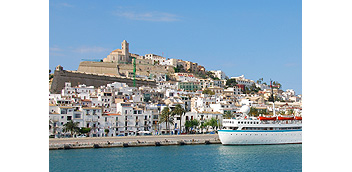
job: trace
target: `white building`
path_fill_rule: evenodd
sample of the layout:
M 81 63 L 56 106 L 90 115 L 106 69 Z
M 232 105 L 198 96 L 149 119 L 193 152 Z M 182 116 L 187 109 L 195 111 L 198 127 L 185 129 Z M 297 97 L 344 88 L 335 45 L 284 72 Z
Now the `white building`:
M 116 131 L 121 135 L 136 135 L 142 131 L 147 131 L 151 132 L 152 126 L 152 113 L 148 112 L 144 112 L 144 110 L 140 108 L 136 107 L 133 107 L 131 103 L 118 103 L 116 107 L 118 112 L 116 113 L 121 114 L 121 118 L 118 118 Z
M 201 95 L 203 96 L 195 97 L 191 98 L 191 111 L 193 112 L 206 111 L 210 111 L 212 110 L 210 106 L 210 104 L 215 104 L 217 102 L 217 98 L 214 96 L 207 96 Z
M 255 82 L 253 80 L 247 79 L 243 76 L 245 75 L 242 75 L 238 77 L 231 77 L 231 79 L 235 79 L 237 83 L 241 85 L 246 85 L 244 86 L 248 87 L 252 86 Z
M 189 73 L 174 73 L 174 76 L 176 80 L 182 82 L 189 81 L 193 82 L 197 81 L 197 79 L 193 74 Z
M 211 70 L 213 71 L 210 71 L 214 73 L 214 77 L 216 77 L 220 79 L 221 80 L 226 78 L 227 77 L 225 73 L 223 71 L 219 70 Z
M 225 94 L 228 93 L 235 95 L 243 94 L 242 93 L 241 88 L 240 88 L 236 86 L 237 87 L 230 87 L 226 89 L 224 89 L 224 92 Z
M 145 59 L 149 59 L 152 60 L 153 65 L 154 64 L 158 64 L 160 65 L 165 64 L 166 60 L 166 58 L 158 55 L 152 54 L 146 54 L 145 57 Z
M 78 122 L 78 126 L 79 128 L 84 127 L 90 128 L 92 129 L 90 133 L 88 134 L 92 137 L 97 136 L 102 136 L 103 131 L 101 127 L 100 126 L 99 120 L 102 116 L 102 112 L 101 108 L 93 107 L 83 107 L 65 106 L 61 106 L 49 105 L 49 119 L 51 123 L 52 127 L 51 131 L 53 135 L 59 136 L 69 132 L 64 132 L 64 125 L 68 122 L 72 120 L 74 122 Z
M 223 87 L 223 82 L 222 84 L 221 80 L 214 80 L 210 78 L 206 78 L 208 79 L 199 79 L 200 87 L 200 88 L 204 90 L 205 89 L 211 87 Z

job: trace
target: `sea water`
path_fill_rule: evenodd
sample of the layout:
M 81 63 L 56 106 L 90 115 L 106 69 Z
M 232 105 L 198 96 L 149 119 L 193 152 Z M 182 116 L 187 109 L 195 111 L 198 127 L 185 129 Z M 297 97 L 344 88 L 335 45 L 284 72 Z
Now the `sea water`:
M 213 145 L 197 145 L 146 147 L 106 148 L 90 149 L 49 150 L 49 167 L 51 172 L 58 171 L 72 171 L 76 172 L 81 171 L 92 171 L 96 172 L 103 171 L 157 171 L 173 171 L 177 172 L 182 171 L 268 171 L 302 171 L 302 144 L 272 145 L 242 146 L 224 146 L 219 144 Z

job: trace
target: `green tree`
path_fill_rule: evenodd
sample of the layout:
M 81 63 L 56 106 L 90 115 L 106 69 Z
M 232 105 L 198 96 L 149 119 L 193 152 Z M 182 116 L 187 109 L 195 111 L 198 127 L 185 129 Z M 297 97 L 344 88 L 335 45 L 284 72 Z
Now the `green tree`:
M 209 121 L 209 127 L 210 125 L 213 129 L 214 131 L 216 126 L 217 127 L 218 127 L 218 123 L 219 125 L 217 118 L 216 120 L 213 116 Z
M 287 112 L 288 115 L 293 115 L 294 114 L 294 110 L 293 109 L 289 109 Z
M 81 134 L 85 134 L 90 132 L 91 130 L 91 128 L 89 128 L 83 127 L 79 129 L 79 131 Z
M 258 113 L 260 114 L 267 115 L 268 115 L 267 109 L 260 109 Z
M 167 74 L 165 75 L 166 81 L 170 81 L 170 77 L 169 74 Z
M 109 132 L 109 129 L 107 129 L 104 130 L 106 135 L 107 136 Z
M 182 116 L 185 115 L 186 112 L 184 108 L 179 104 L 177 104 L 174 109 L 171 113 L 174 115 L 179 115 L 180 119 L 179 118 L 180 124 L 179 129 L 180 127 L 180 133 L 182 133 L 181 129 L 182 130 L 181 120 L 182 122 Z
M 281 115 L 285 115 L 285 111 L 279 111 L 280 116 Z
M 194 128 L 198 126 L 199 126 L 199 121 L 195 119 L 193 120 L 187 120 L 185 123 L 186 132 L 189 133 L 189 128 Z
M 250 107 L 250 110 L 248 114 L 252 116 L 258 116 L 258 110 L 256 108 L 252 107 Z
M 202 93 L 205 94 L 213 95 L 216 94 L 212 91 L 208 89 L 205 89 L 205 91 L 204 89 Z
M 167 107 L 164 107 L 161 113 L 159 123 L 161 123 L 165 122 L 166 124 L 166 128 L 169 132 L 169 124 L 174 124 L 174 123 L 173 119 L 174 121 L 173 114 L 169 111 L 171 110 Z
M 74 132 L 78 132 L 79 131 L 78 122 L 74 122 L 71 120 L 62 126 L 64 126 L 64 131 L 67 132 L 65 131 L 70 131 L 71 135 L 72 135 L 72 137 Z
M 254 83 L 249 87 L 248 92 L 249 93 L 258 93 L 260 89 L 261 88 L 257 87 L 256 86 Z M 246 88 L 246 90 L 247 90 L 247 89 Z
M 228 79 L 226 82 L 226 86 L 228 87 L 232 87 L 237 85 L 238 83 L 237 84 L 236 79 Z
M 230 119 L 234 117 L 234 116 L 231 111 L 228 111 L 224 112 L 223 118 L 226 119 Z
M 273 81 L 272 85 L 273 84 L 274 87 L 275 85 L 278 89 L 281 88 L 282 85 L 277 81 Z
M 204 128 L 206 128 L 206 132 L 208 132 L 209 126 L 210 126 L 208 121 L 207 121 L 203 123 L 202 123 L 200 127 L 202 128 L 202 132 Z

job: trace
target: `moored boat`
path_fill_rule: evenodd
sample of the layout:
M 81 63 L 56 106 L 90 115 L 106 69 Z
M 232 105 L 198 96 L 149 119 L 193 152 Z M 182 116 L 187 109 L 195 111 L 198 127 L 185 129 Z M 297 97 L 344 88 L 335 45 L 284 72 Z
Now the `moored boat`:
M 277 120 L 293 120 L 296 118 L 293 116 L 279 116 L 278 115 Z
M 247 106 L 243 106 L 240 111 L 244 114 L 242 116 L 232 119 L 223 119 L 223 129 L 218 131 L 219 136 L 220 140 L 223 145 L 250 145 L 273 144 L 297 144 L 302 143 L 302 117 L 288 116 L 274 116 L 268 117 L 270 116 L 252 117 L 248 117 L 247 114 L 250 108 Z
M 260 120 L 275 120 L 278 118 L 274 117 L 265 117 L 261 116 L 257 118 Z

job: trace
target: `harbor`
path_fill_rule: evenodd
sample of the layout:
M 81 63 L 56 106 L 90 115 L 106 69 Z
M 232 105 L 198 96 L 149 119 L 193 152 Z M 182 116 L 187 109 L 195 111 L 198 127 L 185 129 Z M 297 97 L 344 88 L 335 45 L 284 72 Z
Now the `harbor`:
M 140 136 L 131 136 L 109 137 L 97 137 L 75 138 L 55 138 L 49 139 L 49 150 L 68 149 L 73 149 L 96 148 L 101 148 L 124 147 L 129 147 L 152 146 L 160 146 L 183 145 L 189 145 L 212 144 L 221 144 L 218 134 L 192 134 L 190 135 L 162 135 Z

